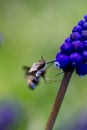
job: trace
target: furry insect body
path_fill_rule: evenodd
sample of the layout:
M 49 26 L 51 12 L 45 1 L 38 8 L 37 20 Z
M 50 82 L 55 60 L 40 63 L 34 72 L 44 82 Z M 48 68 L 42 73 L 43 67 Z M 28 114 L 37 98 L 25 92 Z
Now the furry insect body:
M 25 66 L 23 67 L 25 71 L 25 78 L 26 76 L 28 86 L 29 86 L 33 91 L 35 87 L 39 84 L 41 76 L 45 81 L 45 74 L 47 67 L 46 61 L 42 58 L 39 62 L 34 63 L 31 68 L 27 66 Z
M 55 60 L 48 62 L 47 63 L 43 57 L 41 57 L 41 60 L 33 64 L 31 67 L 25 66 L 23 68 L 25 71 L 25 76 L 27 81 L 27 85 L 28 85 L 30 89 L 34 90 L 39 83 L 40 82 L 40 78 L 42 77 L 46 83 L 45 76 L 45 74 L 47 69 L 47 65 L 55 62 L 53 61 Z

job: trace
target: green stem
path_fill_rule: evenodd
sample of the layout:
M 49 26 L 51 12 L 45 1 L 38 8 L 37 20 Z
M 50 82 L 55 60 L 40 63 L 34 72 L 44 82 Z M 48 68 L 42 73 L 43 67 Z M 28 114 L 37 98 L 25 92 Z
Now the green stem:
M 73 68 L 72 70 L 69 70 L 64 73 L 64 76 L 59 89 L 57 95 L 57 96 L 54 103 L 53 108 L 51 112 L 48 120 L 46 126 L 45 130 L 52 130 L 56 119 L 60 109 L 62 103 L 67 89 L 69 82 L 73 72 Z

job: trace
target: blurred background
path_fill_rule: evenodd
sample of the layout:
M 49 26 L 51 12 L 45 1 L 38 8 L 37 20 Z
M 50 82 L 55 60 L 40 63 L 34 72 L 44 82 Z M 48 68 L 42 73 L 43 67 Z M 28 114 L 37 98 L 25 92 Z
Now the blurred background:
M 26 82 L 22 68 L 23 65 L 31 66 L 33 62 L 40 60 L 41 56 L 44 56 L 48 62 L 55 59 L 56 54 L 59 50 L 59 46 L 62 44 L 66 37 L 70 35 L 73 26 L 77 24 L 80 19 L 83 19 L 84 14 L 87 14 L 87 0 L 78 0 L 80 1 L 72 0 L 74 1 L 66 0 L 67 1 L 61 0 L 4 0 L 0 0 L 0 130 L 44 130 L 46 122 L 50 113 L 55 98 L 60 84 L 60 80 L 63 77 L 57 77 L 57 82 L 45 84 L 43 80 L 41 80 L 40 84 L 34 91 L 30 90 L 26 84 Z M 84 125 L 87 115 L 87 77 L 80 78 L 75 74 L 73 74 L 71 81 L 64 100 L 58 117 L 55 124 L 54 130 L 70 130 L 73 125 L 77 126 L 82 121 Z M 53 66 L 54 69 L 49 68 L 49 76 L 53 80 L 55 80 L 55 75 L 60 71 Z M 83 119 L 83 115 L 85 115 L 84 120 L 79 121 L 79 117 Z M 87 130 L 85 129 L 81 126 L 82 130 Z M 75 127 L 72 130 L 77 130 Z

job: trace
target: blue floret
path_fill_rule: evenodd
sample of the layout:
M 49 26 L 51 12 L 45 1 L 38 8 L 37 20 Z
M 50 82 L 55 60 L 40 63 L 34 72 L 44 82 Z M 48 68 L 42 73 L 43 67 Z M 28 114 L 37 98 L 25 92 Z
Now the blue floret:
M 87 50 L 87 40 L 86 40 L 84 41 L 83 42 L 84 50 Z
M 79 32 L 75 32 L 71 34 L 70 37 L 72 41 L 77 40 L 81 40 L 81 36 Z
M 61 45 L 60 49 L 63 53 L 68 54 L 72 53 L 73 49 L 73 45 L 69 42 L 65 42 L 65 43 Z
M 76 72 L 79 76 L 83 76 L 87 74 L 87 64 L 83 64 L 85 63 L 78 65 L 76 68 Z
M 82 42 L 79 40 L 74 41 L 72 42 L 73 50 L 76 52 L 82 52 L 84 47 Z
M 82 54 L 82 56 L 83 62 L 87 62 L 87 51 L 85 49 Z
M 85 16 L 84 14 L 84 18 L 87 22 L 87 13 Z
M 75 28 L 72 29 L 72 32 L 79 32 L 79 34 L 82 30 L 82 29 L 81 25 L 77 25 L 73 27 Z
M 67 66 L 69 63 L 69 56 L 61 53 L 62 54 L 58 53 L 57 52 L 55 65 L 58 67 L 64 69 L 66 66 L 67 68 Z M 59 65 L 60 66 L 58 66 L 58 65 Z
M 74 54 L 73 52 L 70 56 L 70 62 L 72 66 L 76 66 L 82 63 L 82 58 L 80 54 L 76 52 Z

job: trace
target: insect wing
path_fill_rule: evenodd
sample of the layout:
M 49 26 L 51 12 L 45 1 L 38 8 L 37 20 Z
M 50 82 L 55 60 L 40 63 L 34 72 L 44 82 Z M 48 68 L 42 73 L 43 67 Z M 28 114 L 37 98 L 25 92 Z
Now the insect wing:
M 57 83 L 57 81 L 61 81 L 61 80 L 63 76 L 63 71 L 61 71 L 61 69 L 54 68 L 54 66 L 48 66 L 47 68 L 47 72 L 44 74 L 46 74 L 45 79 L 46 83 Z
M 31 68 L 27 66 L 23 66 L 23 70 L 26 72 L 28 72 L 30 69 Z
M 40 62 L 36 62 L 38 63 L 34 63 L 30 69 L 29 72 L 32 72 L 37 71 L 39 66 L 40 66 Z
M 45 67 L 43 67 L 37 71 L 36 76 L 36 77 L 40 77 L 45 71 L 46 73 L 46 65 L 43 66 Z

